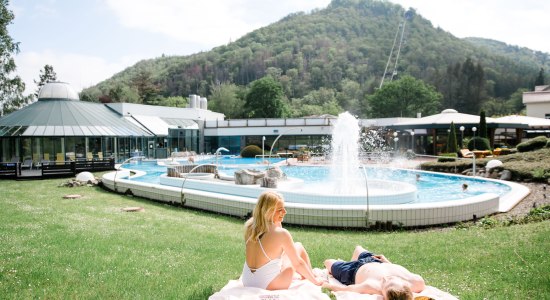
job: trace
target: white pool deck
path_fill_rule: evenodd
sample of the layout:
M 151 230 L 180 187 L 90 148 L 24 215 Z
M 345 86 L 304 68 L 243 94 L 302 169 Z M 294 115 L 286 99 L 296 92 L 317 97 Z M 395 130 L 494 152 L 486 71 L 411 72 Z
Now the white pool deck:
M 413 227 L 460 222 L 474 219 L 500 212 L 505 212 L 511 209 L 531 192 L 528 188 L 518 183 L 484 178 L 485 180 L 499 182 L 509 186 L 511 191 L 502 196 L 492 193 L 483 194 L 464 199 L 429 203 L 368 205 L 355 205 L 313 204 L 285 202 L 287 213 L 285 223 L 314 226 L 367 228 L 373 226 L 378 222 L 406 227 Z M 126 193 L 129 189 L 133 195 L 167 203 L 178 203 L 188 207 L 245 218 L 251 214 L 259 194 L 268 189 L 255 185 L 248 186 L 238 185 L 226 180 L 215 180 L 207 181 L 188 178 L 185 182 L 183 178 L 161 176 L 161 184 L 154 184 L 128 180 L 131 171 L 122 169 L 117 172 L 111 172 L 103 175 L 103 183 L 105 187 L 118 193 Z M 207 190 L 197 190 L 203 186 L 208 186 Z M 140 176 L 139 172 L 133 176 Z M 238 196 L 234 194 L 243 194 Z

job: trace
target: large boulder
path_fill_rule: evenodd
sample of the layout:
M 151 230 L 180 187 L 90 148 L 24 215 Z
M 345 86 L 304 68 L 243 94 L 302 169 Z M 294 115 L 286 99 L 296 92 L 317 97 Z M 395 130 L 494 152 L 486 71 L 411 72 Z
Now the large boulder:
M 76 180 L 80 182 L 84 182 L 95 181 L 95 178 L 93 174 L 89 172 L 85 171 L 85 172 L 78 173 L 76 176 Z
M 234 174 L 235 179 L 235 183 L 239 185 L 252 185 L 259 184 L 262 178 L 263 178 L 267 175 L 264 172 L 256 170 L 241 169 L 241 170 L 236 171 Z
M 285 175 L 281 169 L 277 166 L 272 166 L 271 168 L 270 166 L 266 172 L 266 176 L 269 178 L 275 178 L 280 179 L 284 177 Z

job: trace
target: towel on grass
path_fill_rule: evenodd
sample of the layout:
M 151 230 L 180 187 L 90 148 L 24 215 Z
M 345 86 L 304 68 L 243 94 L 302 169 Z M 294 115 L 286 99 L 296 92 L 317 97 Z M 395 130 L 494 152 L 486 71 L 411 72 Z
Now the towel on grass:
M 330 300 L 329 296 L 321 291 L 321 287 L 315 285 L 307 280 L 293 280 L 288 290 L 281 290 L 271 291 L 259 288 L 249 287 L 244 287 L 240 279 L 238 280 L 232 280 L 219 291 L 209 297 L 209 300 L 234 300 L 238 299 L 253 300 L 295 300 L 309 299 L 316 300 Z
M 437 300 L 459 300 L 450 294 L 440 290 L 432 286 L 427 286 L 422 292 L 418 293 L 413 293 L 413 298 L 415 299 L 422 296 Z M 336 296 L 336 299 L 341 300 L 383 300 L 382 295 L 372 294 L 362 294 L 354 292 L 342 291 L 335 291 L 331 292 Z M 324 270 L 320 270 L 321 273 L 316 273 L 316 275 L 322 277 L 327 278 L 331 284 L 340 285 L 344 285 L 341 283 L 331 275 L 328 275 L 327 269 L 322 269 Z M 320 271 L 315 270 L 316 272 Z

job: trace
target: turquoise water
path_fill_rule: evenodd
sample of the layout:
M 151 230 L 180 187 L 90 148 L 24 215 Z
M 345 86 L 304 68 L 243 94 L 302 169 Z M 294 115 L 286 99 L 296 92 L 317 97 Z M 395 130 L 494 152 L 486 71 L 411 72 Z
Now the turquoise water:
M 510 191 L 510 187 L 501 183 L 484 180 L 480 178 L 463 177 L 437 173 L 428 173 L 411 170 L 385 168 L 367 167 L 367 179 L 373 179 L 399 181 L 417 185 L 418 190 L 417 195 L 417 202 L 423 203 L 462 199 L 485 193 L 494 193 L 502 195 Z M 282 166 L 281 169 L 288 177 L 293 177 L 302 179 L 307 183 L 320 183 L 327 180 L 329 173 L 329 168 L 320 166 Z M 142 182 L 155 183 L 159 184 L 159 179 L 161 175 L 166 173 L 166 166 L 159 166 L 154 162 L 133 162 L 122 166 L 125 168 L 148 172 L 147 174 L 131 180 Z M 257 164 L 257 159 L 242 159 L 233 158 L 229 159 L 223 159 L 224 163 L 219 166 L 219 171 L 231 176 L 235 171 L 243 168 L 261 170 L 265 169 L 265 165 Z M 462 191 L 462 185 L 465 183 L 469 186 L 466 192 Z M 420 174 L 419 181 L 416 180 L 416 174 Z M 202 161 L 199 163 L 214 163 L 209 161 Z M 233 162 L 230 164 L 224 164 L 229 161 Z M 243 165 L 241 168 L 234 165 Z

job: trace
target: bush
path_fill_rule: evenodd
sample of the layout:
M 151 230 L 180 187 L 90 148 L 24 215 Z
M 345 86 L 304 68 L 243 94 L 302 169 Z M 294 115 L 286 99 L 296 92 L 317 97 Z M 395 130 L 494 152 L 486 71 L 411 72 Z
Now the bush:
M 457 154 L 455 153 L 440 153 L 439 156 L 443 156 L 444 157 L 439 157 L 437 161 L 440 162 L 452 162 L 456 161 Z
M 548 139 L 544 136 L 538 136 L 527 141 L 519 144 L 516 147 L 519 152 L 526 152 L 535 150 L 540 149 L 545 147 L 548 141 Z
M 468 148 L 470 151 L 475 150 L 491 150 L 490 143 L 488 139 L 486 138 L 478 137 L 474 137 L 468 141 Z
M 255 145 L 249 145 L 242 149 L 240 156 L 244 158 L 253 158 L 257 156 L 255 155 L 262 155 L 262 150 L 259 146 Z

